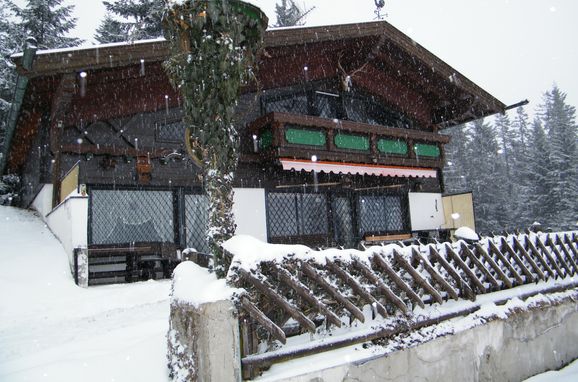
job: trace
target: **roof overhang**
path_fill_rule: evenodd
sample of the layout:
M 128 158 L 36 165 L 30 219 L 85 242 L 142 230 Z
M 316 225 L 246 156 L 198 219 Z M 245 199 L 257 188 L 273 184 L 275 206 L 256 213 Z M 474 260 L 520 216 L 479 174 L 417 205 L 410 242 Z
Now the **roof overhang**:
M 283 170 L 293 171 L 318 172 L 339 174 L 362 175 L 390 177 L 437 178 L 437 170 L 428 168 L 388 166 L 351 163 L 329 162 L 321 161 L 301 160 L 285 158 L 280 158 L 280 162 L 282 166 Z
M 274 72 L 276 64 L 274 55 L 278 54 L 285 55 L 288 49 L 294 49 L 292 54 L 302 54 L 306 52 L 301 48 L 309 46 L 320 54 L 336 56 L 343 53 L 343 42 L 349 41 L 350 47 L 359 48 L 365 46 L 365 55 L 356 59 L 363 61 L 372 60 L 373 69 L 391 75 L 400 72 L 387 66 L 388 61 L 412 75 L 397 77 L 398 82 L 412 86 L 419 91 L 427 88 L 447 96 L 437 94 L 433 114 L 439 115 L 433 124 L 443 128 L 466 122 L 470 120 L 505 111 L 505 105 L 409 37 L 385 21 L 311 27 L 284 28 L 267 30 L 264 36 L 265 53 L 260 63 L 264 72 L 268 70 L 267 64 L 270 60 Z M 32 69 L 26 70 L 22 65 L 22 54 L 17 54 L 12 57 L 20 72 L 30 78 L 34 77 L 135 65 L 141 65 L 142 60 L 148 63 L 165 61 L 169 53 L 168 41 L 161 39 L 52 50 L 38 51 Z M 370 71 L 366 75 L 366 84 L 378 82 Z M 327 71 L 323 69 L 324 76 L 335 76 L 335 69 Z M 334 51 L 326 50 L 320 51 L 319 46 L 333 46 Z M 302 81 L 301 76 L 295 76 L 294 81 Z M 393 89 L 381 89 L 387 93 Z

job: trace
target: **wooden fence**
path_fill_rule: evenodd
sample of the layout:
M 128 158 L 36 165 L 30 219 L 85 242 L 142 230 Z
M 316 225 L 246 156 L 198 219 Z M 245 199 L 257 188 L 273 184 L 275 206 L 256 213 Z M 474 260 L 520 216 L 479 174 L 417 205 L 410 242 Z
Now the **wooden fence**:
M 307 255 L 288 253 L 281 258 L 244 264 L 242 256 L 235 257 L 228 278 L 231 285 L 247 290 L 239 299 L 243 378 L 251 378 L 275 362 L 389 336 L 397 333 L 402 329 L 381 327 L 372 332 L 305 347 L 297 351 L 279 351 L 291 336 L 334 330 L 381 317 L 410 317 L 414 308 L 462 298 L 474 301 L 477 295 L 512 288 L 516 286 L 572 276 L 578 274 L 578 231 L 568 233 L 516 235 L 486 238 L 472 245 L 464 242 L 406 246 L 391 245 L 369 248 L 364 251 L 344 250 L 312 251 Z M 462 311 L 433 320 L 413 321 L 402 330 L 411 330 L 471 312 Z M 552 290 L 561 289 L 555 285 Z

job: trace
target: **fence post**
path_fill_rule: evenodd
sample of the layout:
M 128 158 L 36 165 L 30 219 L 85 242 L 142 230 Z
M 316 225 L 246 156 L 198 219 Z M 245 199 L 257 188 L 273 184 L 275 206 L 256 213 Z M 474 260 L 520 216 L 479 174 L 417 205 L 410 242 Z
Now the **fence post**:
M 241 346 L 238 313 L 237 309 L 231 299 L 234 289 L 226 287 L 224 280 L 217 280 L 215 276 L 192 262 L 185 261 L 178 266 L 173 273 L 167 349 L 168 366 L 173 381 L 178 382 L 200 381 L 205 382 L 241 382 Z
M 74 248 L 74 275 L 75 283 L 79 286 L 84 288 L 88 288 L 88 280 L 89 276 L 88 267 L 88 248 Z

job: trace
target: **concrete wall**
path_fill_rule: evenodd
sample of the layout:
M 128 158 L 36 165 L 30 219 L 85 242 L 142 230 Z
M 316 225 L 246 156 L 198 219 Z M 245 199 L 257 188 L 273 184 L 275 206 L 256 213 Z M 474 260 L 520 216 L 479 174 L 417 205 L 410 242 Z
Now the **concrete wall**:
M 232 301 L 223 300 L 202 304 L 198 306 L 172 301 L 171 306 L 168 339 L 168 358 L 169 368 L 174 382 L 187 382 L 192 381 L 207 382 L 241 381 L 239 326 Z
M 558 369 L 578 357 L 578 305 L 573 300 L 563 304 L 514 314 L 506 320 L 498 320 L 404 350 L 373 358 L 324 369 L 320 367 L 318 371 L 281 379 L 267 379 L 287 382 L 364 381 L 519 381 L 548 370 Z
M 252 236 L 262 241 L 266 242 L 267 238 L 265 190 L 258 188 L 254 189 L 244 188 L 234 188 L 234 202 L 233 211 L 237 226 L 236 235 L 242 234 Z
M 87 247 L 88 203 L 88 197 L 76 196 L 72 196 L 68 198 L 51 211 L 52 195 L 52 185 L 46 184 L 42 189 L 33 202 L 32 207 L 40 213 L 50 229 L 62 244 L 69 257 L 69 260 L 72 265 L 73 250 L 77 247 Z
M 44 221 L 46 216 L 52 209 L 52 202 L 53 184 L 44 184 L 41 189 L 41 190 L 36 196 L 31 205 L 32 208 L 40 213 Z

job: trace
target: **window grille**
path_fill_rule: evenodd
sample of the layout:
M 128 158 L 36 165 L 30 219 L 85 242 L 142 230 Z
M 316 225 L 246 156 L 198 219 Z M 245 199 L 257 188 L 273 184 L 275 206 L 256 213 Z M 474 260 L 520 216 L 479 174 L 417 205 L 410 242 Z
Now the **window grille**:
M 186 241 L 187 247 L 195 249 L 200 252 L 205 253 L 209 252 L 208 244 L 206 240 L 206 232 L 208 221 L 208 198 L 206 195 L 198 194 L 187 194 L 185 197 L 185 213 Z
M 91 244 L 114 244 L 138 242 L 174 242 L 173 195 L 171 191 L 118 190 L 97 190 L 90 191 L 91 205 L 91 222 L 90 226 L 91 234 Z
M 388 232 L 399 232 L 406 230 L 406 219 L 401 196 L 397 195 L 382 195 L 374 196 L 364 195 L 358 197 L 358 206 L 359 234 L 362 237 L 369 233 Z
M 327 199 L 325 195 L 321 194 L 279 193 L 269 193 L 267 200 L 269 237 L 277 237 L 319 235 L 328 235 L 327 208 Z

